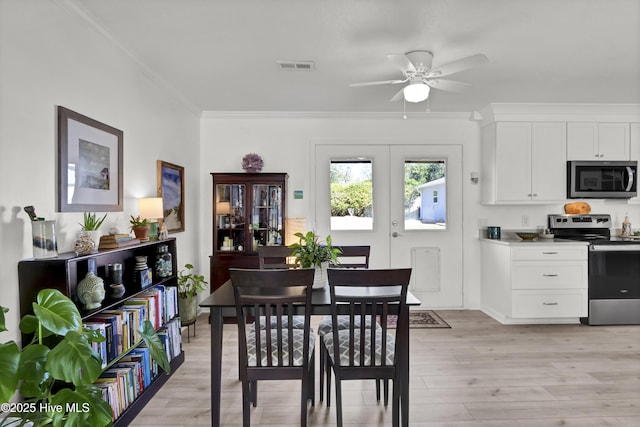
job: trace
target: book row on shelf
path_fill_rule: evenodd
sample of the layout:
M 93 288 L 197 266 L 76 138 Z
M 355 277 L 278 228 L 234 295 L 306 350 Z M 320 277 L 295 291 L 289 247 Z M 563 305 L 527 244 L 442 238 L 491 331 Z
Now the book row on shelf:
M 156 285 L 135 297 L 128 299 L 118 308 L 105 310 L 83 322 L 85 328 L 98 330 L 107 340 L 101 342 L 92 343 L 92 347 L 102 359 L 102 365 L 105 369 L 95 384 L 102 389 L 102 397 L 111 407 L 114 420 L 118 418 L 129 405 L 150 385 L 154 378 L 163 373 L 151 356 L 149 350 L 142 341 L 138 331 L 142 329 L 145 320 L 149 320 L 153 325 L 170 361 L 181 354 L 180 320 L 178 316 L 177 287 Z

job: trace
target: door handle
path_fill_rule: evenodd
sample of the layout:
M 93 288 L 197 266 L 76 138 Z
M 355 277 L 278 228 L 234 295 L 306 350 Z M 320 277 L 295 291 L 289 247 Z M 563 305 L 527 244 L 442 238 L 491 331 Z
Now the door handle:
M 403 235 L 397 232 L 393 232 L 392 235 L 392 237 L 396 238 L 400 236 L 401 236 Z

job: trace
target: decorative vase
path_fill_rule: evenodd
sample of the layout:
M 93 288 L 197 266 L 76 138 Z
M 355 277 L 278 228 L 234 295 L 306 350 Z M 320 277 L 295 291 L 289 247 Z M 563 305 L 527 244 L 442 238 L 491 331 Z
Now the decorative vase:
M 105 297 L 105 291 L 103 279 L 97 276 L 90 270 L 86 275 L 84 279 L 79 282 L 77 286 L 77 294 L 78 300 L 82 303 L 85 310 L 91 310 L 100 307 Z
M 168 250 L 168 245 L 158 245 L 157 252 L 155 264 L 155 273 L 156 277 L 162 278 L 166 278 L 171 276 L 173 271 L 172 254 Z
M 323 262 L 320 267 L 315 267 L 315 272 L 314 276 L 313 289 L 321 289 L 327 285 L 328 285 L 327 268 L 328 270 L 328 262 Z
M 38 221 L 32 221 L 33 258 L 45 258 L 56 257 L 58 256 L 55 229 L 55 221 L 51 220 L 42 220 Z
M 190 323 L 196 320 L 197 314 L 197 301 L 196 297 L 186 297 L 188 298 L 178 297 L 179 313 L 181 320 L 183 324 Z
M 134 233 L 136 238 L 140 240 L 142 242 L 149 241 L 149 227 L 148 225 L 146 226 L 134 226 L 133 225 L 132 230 Z
M 135 256 L 135 262 L 134 270 L 139 271 L 144 270 L 148 268 L 147 263 L 147 256 Z
M 120 298 L 125 294 L 126 290 L 123 284 L 111 284 L 110 287 L 110 297 L 114 299 L 116 299 Z
M 77 255 L 85 255 L 95 253 L 97 252 L 100 240 L 100 230 L 81 230 L 78 234 L 76 239 L 74 243 L 74 250 Z

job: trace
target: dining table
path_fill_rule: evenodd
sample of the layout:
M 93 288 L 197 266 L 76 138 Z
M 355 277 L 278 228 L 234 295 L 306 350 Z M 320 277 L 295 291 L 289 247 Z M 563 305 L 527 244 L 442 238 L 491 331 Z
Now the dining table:
M 199 303 L 199 307 L 210 309 L 211 345 L 211 426 L 216 427 L 221 426 L 221 398 L 223 339 L 223 329 L 225 322 L 225 318 L 233 318 L 235 323 L 236 314 L 234 294 L 230 279 Z M 402 426 L 409 427 L 409 327 L 396 329 L 396 338 L 398 344 L 397 364 L 400 372 L 398 384 L 393 387 L 400 386 L 400 417 Z M 331 304 L 329 288 L 326 284 L 323 288 L 314 288 L 312 295 L 311 315 L 331 315 Z M 421 302 L 413 294 L 407 292 L 407 306 L 419 306 Z M 409 310 L 405 310 L 404 319 L 397 319 L 398 325 L 409 325 Z M 348 314 L 346 305 L 341 309 L 341 304 L 337 304 L 337 314 Z M 390 307 L 390 314 L 398 314 L 394 307 Z M 300 306 L 300 311 L 293 314 L 303 314 L 304 307 Z

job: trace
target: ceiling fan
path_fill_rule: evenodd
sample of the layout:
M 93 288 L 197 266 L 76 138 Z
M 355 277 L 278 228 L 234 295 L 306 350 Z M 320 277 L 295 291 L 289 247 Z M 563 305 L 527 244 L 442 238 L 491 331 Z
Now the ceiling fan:
M 435 69 L 431 69 L 433 57 L 431 52 L 423 50 L 415 50 L 402 54 L 387 54 L 388 59 L 401 70 L 404 78 L 402 79 L 355 83 L 348 85 L 352 87 L 408 83 L 393 96 L 389 101 L 397 101 L 403 98 L 407 101 L 417 103 L 427 99 L 431 88 L 454 92 L 460 92 L 472 85 L 468 83 L 439 78 L 440 77 L 460 72 L 467 69 L 481 65 L 489 61 L 484 54 L 476 54 L 442 65 Z

